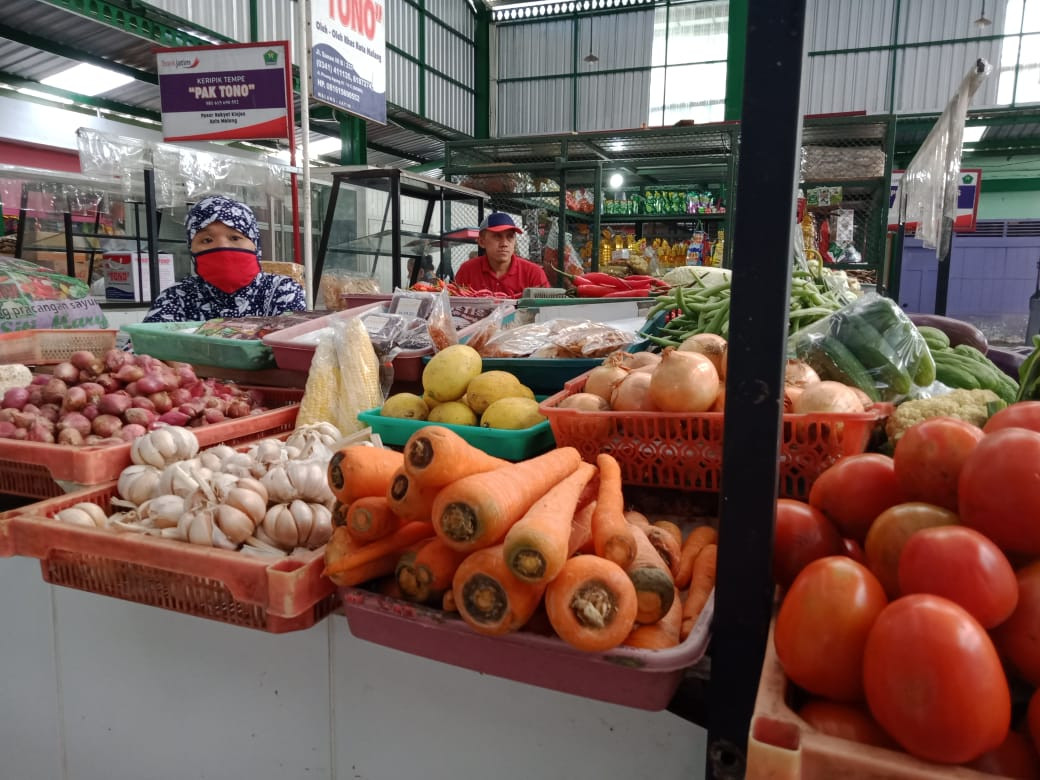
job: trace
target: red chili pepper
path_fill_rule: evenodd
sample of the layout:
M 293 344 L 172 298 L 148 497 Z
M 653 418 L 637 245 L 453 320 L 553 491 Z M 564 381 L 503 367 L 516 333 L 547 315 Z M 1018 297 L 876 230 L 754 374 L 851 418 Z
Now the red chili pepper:
M 591 285 L 596 283 L 591 281 L 584 276 L 574 276 L 569 278 L 576 287 Z
M 608 293 L 619 292 L 616 288 L 603 285 L 591 284 L 576 287 L 578 297 L 587 298 L 594 298 L 605 297 Z
M 649 297 L 649 287 L 636 287 L 625 290 L 617 290 L 606 294 L 601 297 L 610 298 L 617 297 L 621 298 L 644 297 Z
M 610 287 L 614 289 L 626 289 L 627 286 L 623 280 L 618 277 L 608 274 L 600 272 L 590 272 L 582 275 L 584 279 L 593 284 L 601 285 Z
M 658 278 L 646 275 L 629 275 L 622 278 L 629 283 L 635 283 L 636 286 L 643 286 L 643 282 L 650 285 L 667 285 Z

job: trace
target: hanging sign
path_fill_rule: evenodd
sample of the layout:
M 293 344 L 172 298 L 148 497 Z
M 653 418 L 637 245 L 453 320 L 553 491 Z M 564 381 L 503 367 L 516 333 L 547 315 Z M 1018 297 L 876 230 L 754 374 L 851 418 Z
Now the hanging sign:
M 312 11 L 310 30 L 311 92 L 313 99 L 382 124 L 386 124 L 385 27 L 384 6 L 382 0 L 315 0 L 309 4 Z
M 158 49 L 157 58 L 164 140 L 169 141 L 289 138 L 291 120 L 290 65 L 288 41 Z
M 959 176 L 956 215 L 953 225 L 954 232 L 974 232 L 981 186 L 982 169 L 961 169 Z M 899 183 L 905 171 L 901 170 L 892 170 L 888 221 L 890 230 L 897 230 L 899 217 L 896 202 Z M 907 223 L 907 229 L 916 229 L 916 223 Z

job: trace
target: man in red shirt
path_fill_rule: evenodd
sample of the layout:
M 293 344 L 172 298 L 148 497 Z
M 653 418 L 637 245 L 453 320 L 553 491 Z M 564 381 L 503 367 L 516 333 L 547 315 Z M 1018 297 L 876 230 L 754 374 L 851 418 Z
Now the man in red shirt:
M 502 292 L 513 297 L 519 297 L 525 288 L 546 288 L 550 286 L 546 274 L 540 266 L 515 254 L 516 236 L 522 232 L 515 224 L 510 216 L 502 212 L 494 212 L 489 215 L 480 226 L 478 244 L 486 253 L 470 259 L 463 263 L 455 273 L 455 284 L 478 290 L 487 290 L 493 292 Z

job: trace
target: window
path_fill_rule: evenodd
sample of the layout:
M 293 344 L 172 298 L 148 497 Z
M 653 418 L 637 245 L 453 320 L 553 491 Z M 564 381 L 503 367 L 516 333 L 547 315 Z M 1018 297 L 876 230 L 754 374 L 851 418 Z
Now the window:
M 1001 49 L 999 72 L 998 101 L 1000 105 L 1017 105 L 1040 102 L 1040 2 L 1021 0 L 1007 0 L 1003 33 L 1005 37 Z

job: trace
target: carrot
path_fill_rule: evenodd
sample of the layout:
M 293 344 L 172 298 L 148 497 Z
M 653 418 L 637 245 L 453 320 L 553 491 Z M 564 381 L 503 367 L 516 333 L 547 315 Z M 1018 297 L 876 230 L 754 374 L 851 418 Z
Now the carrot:
M 667 532 L 674 538 L 677 544 L 681 547 L 683 541 L 681 528 L 676 523 L 665 520 L 652 521 L 651 525 Z
M 430 425 L 417 430 L 406 442 L 403 455 L 405 470 L 423 486 L 442 486 L 468 475 L 489 471 L 509 465 L 508 461 L 489 455 L 471 444 L 452 430 L 439 426 Z
M 446 589 L 450 589 L 455 571 L 468 553 L 458 551 L 448 547 L 439 537 L 435 537 L 419 551 L 408 560 L 403 557 L 396 570 L 396 577 L 404 599 L 425 603 L 441 598 Z
M 501 635 L 519 629 L 530 619 L 537 609 L 546 587 L 541 583 L 529 583 L 519 579 L 510 571 L 504 560 L 503 546 L 499 544 L 472 552 L 462 561 L 453 578 L 452 590 L 455 602 L 463 619 L 479 633 L 490 635 Z
M 384 495 L 387 491 L 392 473 L 404 463 L 402 453 L 387 449 L 360 445 L 349 445 L 335 452 L 329 462 L 327 473 L 329 486 L 335 496 L 339 501 L 348 506 L 359 497 Z
M 717 543 L 718 533 L 712 526 L 704 525 L 693 528 L 682 545 L 678 572 L 675 576 L 675 583 L 678 588 L 684 589 L 689 586 L 695 559 L 702 549 L 708 544 Z
M 523 516 L 533 504 L 555 484 L 575 471 L 582 460 L 574 447 L 562 447 L 528 460 L 519 462 L 493 471 L 469 475 L 444 486 L 437 495 L 432 508 L 432 520 L 436 533 L 455 549 L 470 551 L 496 544 L 501 541 L 511 526 Z
M 403 521 L 407 522 L 418 521 L 430 522 L 431 516 L 431 509 L 439 488 L 422 488 L 401 466 L 394 473 L 388 489 L 385 493 L 389 509 Z
M 592 535 L 592 517 L 598 502 L 594 500 L 582 506 L 579 502 L 579 507 L 571 521 L 570 536 L 568 543 L 568 558 L 579 552 L 595 552 L 591 549 Z
M 592 529 L 594 548 L 597 555 L 613 561 L 624 569 L 628 568 L 636 553 L 636 545 L 631 526 L 624 520 L 624 500 L 621 489 L 621 477 L 620 466 L 610 454 L 601 453 L 596 456 L 599 470 L 600 485 L 597 497 L 597 507 L 592 519 Z
M 331 563 L 327 562 L 324 573 L 327 576 L 359 567 L 371 561 L 393 554 L 395 566 L 403 550 L 419 541 L 432 535 L 433 531 L 429 523 L 421 522 L 410 522 L 403 525 L 391 535 L 368 544 L 359 546 Z M 387 573 L 394 571 L 394 567 L 391 567 Z
M 567 560 L 558 576 L 548 584 L 545 594 L 545 604 L 550 622 L 561 639 L 579 649 L 589 651 L 602 651 L 618 646 L 632 631 L 638 608 L 638 598 L 632 581 L 621 567 L 613 562 L 595 555 L 580 555 Z
M 355 566 L 330 573 L 326 570 L 326 576 L 340 587 L 352 587 L 372 579 L 392 574 L 396 565 L 399 555 L 395 552 L 378 557 Z
M 454 593 L 450 588 L 444 592 L 442 599 L 442 610 L 445 612 L 458 612 L 458 607 L 455 601 Z
M 333 504 L 331 511 L 333 527 L 345 527 L 347 523 L 346 521 L 348 506 L 336 499 Z
M 717 558 L 717 544 L 707 544 L 695 558 L 690 584 L 683 607 L 683 615 L 680 636 L 684 641 L 692 631 L 715 585 Z
M 667 613 L 656 623 L 648 625 L 638 625 L 628 636 L 623 643 L 626 646 L 652 650 L 671 648 L 679 644 L 682 619 L 682 602 L 676 590 L 672 604 Z
M 625 513 L 626 519 L 634 525 L 638 526 L 646 535 L 665 563 L 673 577 L 677 575 L 681 551 L 681 542 L 675 536 L 664 529 L 650 523 L 646 517 L 640 513 L 631 511 Z
M 627 572 L 635 587 L 638 600 L 638 609 L 636 621 L 641 624 L 654 624 L 667 613 L 674 599 L 675 587 L 673 579 L 666 565 L 642 529 L 630 523 L 637 549 L 635 557 L 629 566 Z
M 370 542 L 393 533 L 401 524 L 400 518 L 389 508 L 387 496 L 367 496 L 355 500 L 348 508 L 346 519 L 346 524 L 352 537 L 360 542 Z
M 504 554 L 507 563 L 515 575 L 529 582 L 551 581 L 559 573 L 568 557 L 570 536 L 579 498 L 585 486 L 596 473 L 596 466 L 582 462 L 575 471 L 546 492 L 507 532 L 504 539 Z

